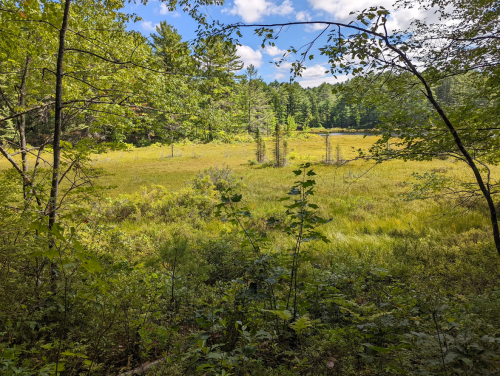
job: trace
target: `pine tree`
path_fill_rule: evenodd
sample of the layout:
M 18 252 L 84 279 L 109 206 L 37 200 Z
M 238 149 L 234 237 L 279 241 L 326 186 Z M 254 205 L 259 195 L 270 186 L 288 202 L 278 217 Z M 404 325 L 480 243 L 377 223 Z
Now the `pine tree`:
M 276 80 L 268 85 L 271 90 L 271 102 L 273 111 L 278 122 L 283 123 L 285 119 L 285 115 L 287 110 L 286 101 L 287 103 L 287 94 L 285 90 L 285 85 L 280 83 Z
M 283 167 L 287 165 L 288 147 L 288 141 L 285 139 L 283 139 L 283 149 L 281 157 L 282 158 L 281 162 L 281 166 Z
M 286 134 L 289 135 L 297 129 L 297 125 L 293 116 L 289 115 L 287 119 L 286 128 Z
M 274 163 L 275 167 L 284 167 L 287 163 L 288 143 L 284 136 L 282 126 L 276 121 L 274 136 L 275 136 L 274 143 Z
M 232 111 L 235 102 L 229 99 L 236 85 L 235 78 L 235 73 L 243 68 L 243 64 L 238 55 L 236 46 L 219 38 L 211 38 L 207 40 L 199 40 L 198 46 L 195 46 L 195 53 L 197 57 L 198 75 L 206 78 L 199 82 L 199 90 L 204 96 L 204 100 L 201 106 L 206 115 L 199 120 L 201 126 L 205 127 L 206 140 L 210 141 L 214 139 L 214 134 L 221 126 L 226 125 L 229 121 L 228 116 Z
M 245 71 L 245 75 L 242 81 L 242 83 L 245 88 L 243 91 L 245 112 L 245 121 L 247 124 L 247 132 L 250 134 L 269 122 L 272 113 L 268 104 L 268 100 L 262 86 L 266 86 L 262 79 L 258 74 L 258 71 L 251 63 Z
M 174 27 L 166 23 L 166 21 L 161 21 L 159 26 L 156 27 L 157 34 L 151 34 L 151 38 L 153 39 L 153 46 L 155 54 L 161 57 L 168 72 L 177 73 L 187 73 L 193 66 L 193 60 L 189 46 L 187 42 L 183 42 L 181 36 Z
M 282 131 L 281 126 L 279 122 L 276 122 L 275 129 L 275 135 L 274 133 L 275 138 L 274 143 L 274 157 L 275 167 L 283 167 L 282 164 L 282 149 L 281 145 L 282 141 Z

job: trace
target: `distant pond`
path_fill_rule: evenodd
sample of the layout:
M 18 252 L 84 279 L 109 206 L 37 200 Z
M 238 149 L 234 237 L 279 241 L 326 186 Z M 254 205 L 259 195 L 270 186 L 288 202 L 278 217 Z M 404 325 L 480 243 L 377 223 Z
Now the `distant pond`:
M 352 135 L 369 136 L 373 135 L 372 133 L 364 132 L 341 132 L 335 133 L 331 132 L 333 133 L 329 133 L 330 136 L 339 136 Z M 327 134 L 328 133 L 314 133 L 314 134 L 325 137 Z

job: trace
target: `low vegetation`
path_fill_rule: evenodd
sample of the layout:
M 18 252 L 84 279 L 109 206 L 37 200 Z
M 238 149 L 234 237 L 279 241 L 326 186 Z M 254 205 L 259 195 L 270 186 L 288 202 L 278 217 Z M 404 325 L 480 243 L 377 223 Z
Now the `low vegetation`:
M 100 193 L 109 198 L 96 205 L 90 200 L 81 210 L 84 221 L 68 216 L 68 228 L 54 228 L 55 245 L 45 248 L 47 228 L 43 223 L 33 225 L 13 210 L 3 221 L 16 221 L 16 226 L 2 225 L 2 299 L 1 367 L 4 374 L 42 375 L 59 374 L 114 374 L 135 370 L 153 375 L 244 375 L 393 374 L 478 375 L 495 374 L 498 365 L 500 296 L 498 282 L 499 261 L 491 244 L 484 207 L 457 208 L 453 199 L 410 200 L 412 173 L 433 171 L 446 176 L 463 172 L 451 159 L 422 163 L 393 161 L 373 167 L 373 163 L 354 161 L 338 166 L 323 164 L 325 138 L 313 136 L 307 140 L 290 140 L 291 165 L 282 169 L 248 165 L 254 145 L 177 145 L 178 158 L 161 158 L 163 147 L 147 147 L 92 156 L 94 165 L 105 172 L 99 184 L 110 187 Z M 346 158 L 356 155 L 350 147 L 369 146 L 373 140 L 359 136 L 331 136 Z M 20 194 L 2 179 L 3 201 Z M 225 153 L 224 164 L 216 164 Z

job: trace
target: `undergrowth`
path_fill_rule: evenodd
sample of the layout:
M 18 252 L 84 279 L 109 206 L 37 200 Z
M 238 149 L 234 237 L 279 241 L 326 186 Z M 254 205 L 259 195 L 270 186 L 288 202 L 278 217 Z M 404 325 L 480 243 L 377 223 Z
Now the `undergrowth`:
M 500 372 L 500 310 L 499 262 L 487 233 L 480 228 L 472 228 L 459 234 L 409 228 L 392 231 L 379 250 L 350 246 L 328 229 L 342 222 L 342 217 L 331 216 L 319 194 L 319 178 L 307 162 L 292 172 L 294 178 L 268 211 L 250 205 L 242 192 L 244 183 L 227 166 L 209 169 L 190 180 L 183 188 L 174 190 L 158 186 L 110 199 L 97 207 L 85 206 L 74 215 L 69 214 L 52 231 L 29 214 L 7 209 L 1 216 L 0 277 L 0 368 L 2 375 L 113 375 L 143 367 L 149 375 L 492 375 Z M 352 199 L 336 202 L 334 211 L 368 216 L 376 204 L 374 200 Z M 2 179 L 2 200 L 6 208 L 18 192 Z M 355 233 L 361 238 L 387 232 L 367 224 Z

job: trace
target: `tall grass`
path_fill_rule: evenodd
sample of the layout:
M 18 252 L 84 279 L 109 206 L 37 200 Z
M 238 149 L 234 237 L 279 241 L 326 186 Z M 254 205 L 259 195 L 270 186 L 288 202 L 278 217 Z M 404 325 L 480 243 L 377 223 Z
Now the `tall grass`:
M 338 166 L 326 166 L 322 163 L 325 150 L 324 137 L 313 136 L 308 139 L 289 139 L 289 151 L 295 156 L 290 165 L 284 168 L 250 166 L 247 161 L 254 158 L 255 148 L 253 143 L 216 145 L 212 144 L 196 145 L 176 145 L 178 158 L 159 158 L 162 152 L 167 156 L 169 146 L 137 148 L 127 152 L 118 151 L 95 156 L 93 164 L 109 174 L 101 178 L 100 184 L 111 187 L 105 194 L 112 198 L 122 194 L 131 194 L 143 187 L 161 185 L 172 191 L 178 190 L 201 171 L 211 166 L 225 164 L 232 168 L 236 174 L 242 178 L 245 185 L 241 192 L 247 205 L 253 212 L 253 222 L 265 230 L 265 218 L 282 214 L 284 205 L 276 200 L 284 195 L 292 182 L 290 177 L 295 165 L 308 161 L 316 164 L 314 168 L 318 175 L 315 201 L 322 209 L 322 216 L 334 218 L 322 230 L 332 242 L 328 245 L 318 245 L 311 251 L 322 255 L 322 262 L 358 262 L 362 264 L 395 265 L 402 270 L 415 266 L 393 251 L 409 238 L 430 239 L 433 244 L 421 252 L 444 252 L 459 238 L 465 244 L 470 241 L 468 234 L 476 233 L 481 243 L 489 244 L 489 223 L 485 209 L 482 205 L 469 209 L 466 214 L 462 208 L 454 208 L 455 201 L 442 199 L 406 201 L 402 198 L 410 189 L 408 184 L 414 172 L 439 171 L 446 174 L 467 175 L 467 169 L 450 159 L 427 162 L 390 161 L 374 166 L 374 162 L 358 160 Z M 331 136 L 332 141 L 341 149 L 345 160 L 355 159 L 358 149 L 366 149 L 375 141 L 375 137 L 349 136 Z M 229 230 L 229 225 L 215 219 L 206 224 L 213 234 Z M 133 223 L 130 229 L 138 232 L 152 225 L 146 221 Z M 286 238 L 276 238 L 274 244 L 286 244 Z M 405 259 L 416 261 L 414 256 Z

